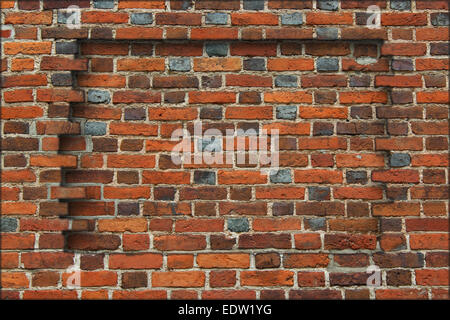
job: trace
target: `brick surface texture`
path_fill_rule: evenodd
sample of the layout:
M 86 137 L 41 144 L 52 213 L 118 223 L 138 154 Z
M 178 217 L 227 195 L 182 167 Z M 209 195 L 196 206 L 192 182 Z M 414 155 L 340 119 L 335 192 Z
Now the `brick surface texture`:
M 377 0 L 357 1 L 275 0 L 259 1 L 165 0 L 137 1 L 125 0 L 1 0 L 1 64 L 1 299 L 448 299 L 449 271 L 448 165 L 448 56 L 449 24 L 448 1 L 412 1 Z M 198 120 L 205 129 L 228 130 L 279 130 L 279 171 L 271 171 L 270 165 L 221 161 L 213 163 L 173 163 L 170 152 L 181 142 L 172 138 L 173 131 L 181 128 L 192 134 Z M 196 142 L 187 142 L 187 149 L 212 147 L 219 156 L 227 146 L 205 134 Z M 381 273 L 379 286 L 368 286 L 368 266 L 377 266 Z M 382 17 L 378 28 L 366 24 L 373 13 L 367 8 L 376 4 Z M 80 7 L 80 26 L 70 25 L 75 16 L 66 10 L 71 4 Z M 70 285 L 73 274 L 81 276 L 76 287 Z M 248 143 L 243 157 L 249 157 Z

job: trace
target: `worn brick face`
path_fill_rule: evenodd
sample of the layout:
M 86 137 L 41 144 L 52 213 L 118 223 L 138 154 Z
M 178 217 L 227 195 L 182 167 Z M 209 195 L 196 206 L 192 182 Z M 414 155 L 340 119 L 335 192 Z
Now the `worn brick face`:
M 9 27 L 2 31 L 1 87 L 2 211 L 1 225 L 2 298 L 45 299 L 55 298 L 82 299 L 132 298 L 137 299 L 285 299 L 417 299 L 448 299 L 448 102 L 448 5 L 447 1 L 253 0 L 212 1 L 168 0 L 36 1 L 2 0 L 2 20 Z M 261 151 L 261 143 L 251 144 L 252 133 L 261 136 L 264 130 L 279 131 L 279 168 L 250 162 L 252 151 Z M 193 154 L 177 164 L 170 155 L 176 145 L 188 150 L 213 151 L 219 161 L 197 163 Z M 235 133 L 234 141 L 244 142 L 243 162 L 227 162 L 223 152 L 236 151 L 221 135 L 229 130 Z M 368 288 L 366 269 L 372 262 L 382 269 L 382 288 Z M 63 10 L 73 3 L 82 8 L 80 28 L 65 27 L 68 17 Z M 81 270 L 81 290 L 68 290 L 69 267 L 78 263 Z M 380 28 L 367 28 L 367 7 L 376 4 L 381 9 Z M 189 142 L 171 134 L 178 129 L 204 137 Z M 193 124 L 202 121 L 200 133 Z

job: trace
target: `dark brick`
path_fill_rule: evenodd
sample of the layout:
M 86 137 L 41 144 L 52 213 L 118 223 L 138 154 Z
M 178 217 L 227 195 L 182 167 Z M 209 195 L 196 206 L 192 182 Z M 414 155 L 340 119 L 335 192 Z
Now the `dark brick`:
M 147 287 L 148 282 L 147 277 L 147 273 L 145 272 L 126 272 L 122 274 L 122 288 L 126 289 L 135 288 Z
M 59 54 L 77 54 L 79 51 L 79 46 L 77 42 L 75 41 L 71 41 L 69 42 L 56 42 L 56 53 Z
M 397 201 L 400 200 L 406 200 L 407 198 L 408 187 L 388 187 L 386 191 L 386 195 L 388 199 Z
M 290 202 L 274 202 L 272 206 L 272 213 L 275 217 L 276 216 L 293 215 L 294 209 L 294 204 Z
M 243 2 L 243 6 L 244 10 L 263 10 L 264 8 L 264 4 L 265 0 L 244 0 Z
M 347 202 L 347 215 L 350 217 L 362 217 L 369 216 L 369 208 L 368 203 L 353 202 L 349 202 L 348 204 Z
M 200 110 L 200 118 L 203 119 L 219 120 L 222 119 L 222 108 L 218 107 L 205 107 Z
M 93 151 L 96 152 L 116 152 L 118 147 L 117 143 L 117 139 L 111 138 L 94 138 L 92 139 L 93 145 Z
M 363 171 L 347 171 L 346 174 L 347 183 L 364 184 L 366 184 L 368 180 L 367 176 L 367 172 Z
M 380 231 L 383 232 L 398 232 L 402 230 L 402 220 L 398 218 L 382 218 L 380 222 Z
M 143 108 L 128 108 L 126 109 L 125 110 L 125 120 L 141 120 L 146 119 L 146 110 Z
M 130 215 L 139 215 L 140 210 L 139 207 L 139 203 L 122 202 L 118 204 L 118 214 L 121 215 L 129 216 Z
M 350 79 L 350 86 L 353 87 L 369 87 L 371 82 L 371 77 L 367 75 L 363 75 L 361 76 L 351 76 Z
M 399 286 L 407 286 L 412 284 L 411 275 L 411 271 L 407 270 L 397 269 L 399 270 L 388 270 L 386 273 L 386 279 L 387 285 L 392 286 L 398 287 Z
M 313 126 L 313 135 L 318 136 L 329 136 L 333 135 L 334 131 L 334 125 L 333 123 L 315 122 Z
M 266 63 L 264 58 L 252 58 L 250 59 L 245 59 L 243 63 L 244 70 L 255 71 L 265 71 L 266 69 Z
M 194 174 L 194 183 L 199 184 L 204 184 L 215 185 L 216 183 L 216 173 L 211 171 L 195 171 Z
M 176 191 L 175 188 L 171 187 L 155 187 L 154 190 L 154 196 L 155 200 L 174 200 Z
M 324 218 L 311 218 L 303 220 L 305 221 L 305 228 L 308 229 L 316 231 L 319 230 L 325 230 L 326 228 L 326 219 Z
M 271 252 L 269 253 L 259 253 L 255 255 L 255 264 L 256 268 L 260 269 L 273 268 L 277 268 L 281 265 L 281 261 L 279 253 Z
M 392 70 L 399 71 L 410 71 L 414 70 L 414 68 L 413 61 L 410 59 L 394 59 L 392 62 Z
M 219 76 L 202 76 L 201 81 L 203 89 L 204 88 L 219 88 L 222 84 L 222 78 Z
M 185 101 L 185 96 L 186 96 L 185 92 L 181 92 L 166 92 L 164 95 L 164 101 L 167 103 L 172 103 L 176 104 L 177 103 L 181 103 Z
M 51 75 L 51 81 L 54 86 L 71 86 L 72 84 L 72 75 L 69 73 L 55 73 Z
M 103 269 L 104 267 L 104 255 L 102 254 L 90 254 L 86 255 L 82 255 L 80 261 L 80 266 L 82 270 L 92 270 Z
M 111 28 L 101 27 L 95 27 L 91 29 L 91 39 L 113 39 L 113 33 Z
M 129 184 L 138 184 L 139 182 L 139 176 L 138 172 L 128 171 L 121 171 L 117 172 L 117 181 L 118 183 Z
M 226 236 L 220 235 L 211 235 L 210 241 L 212 250 L 228 250 L 233 248 L 236 243 L 236 239 L 234 238 L 230 238 Z
M 139 75 L 137 76 L 130 76 L 129 79 L 129 87 L 132 88 L 150 88 L 150 80 L 147 76 Z
M 326 200 L 330 200 L 330 188 L 328 187 L 308 187 L 309 199 L 310 200 L 321 200 L 319 201 Z

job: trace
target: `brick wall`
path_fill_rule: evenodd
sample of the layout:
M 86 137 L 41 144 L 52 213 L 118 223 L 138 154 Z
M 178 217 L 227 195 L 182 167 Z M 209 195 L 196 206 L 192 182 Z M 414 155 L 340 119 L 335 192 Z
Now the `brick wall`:
M 2 172 L 1 177 L 1 298 L 6 299 L 124 299 L 398 299 L 448 299 L 448 68 L 448 1 L 396 1 L 242 0 L 220 1 L 158 0 L 146 1 L 112 0 L 16 1 L 1 1 L 2 32 L 1 87 Z M 278 129 L 278 171 L 270 164 L 250 161 L 251 150 L 260 152 L 264 145 L 250 146 L 251 130 L 261 137 L 267 130 L 269 146 Z M 215 147 L 219 162 L 174 162 L 170 152 L 182 142 L 187 149 Z M 368 267 L 375 265 L 381 270 L 380 286 L 367 286 Z M 381 26 L 373 28 L 366 24 L 374 14 L 366 9 L 373 4 L 381 9 Z M 230 141 L 246 141 L 244 152 L 225 143 L 227 129 L 238 134 Z M 73 28 L 74 13 L 65 11 L 72 4 L 81 8 L 81 25 Z M 172 139 L 175 129 L 185 129 L 193 140 Z M 216 137 L 207 134 L 206 129 L 216 129 Z M 201 121 L 200 133 L 193 128 Z M 237 161 L 239 153 L 246 161 Z

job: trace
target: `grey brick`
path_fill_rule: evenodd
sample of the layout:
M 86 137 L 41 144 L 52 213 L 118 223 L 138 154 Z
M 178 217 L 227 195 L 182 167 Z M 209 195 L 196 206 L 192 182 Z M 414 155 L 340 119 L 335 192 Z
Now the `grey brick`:
M 391 0 L 390 3 L 390 8 L 394 10 L 400 10 L 402 11 L 407 10 L 411 10 L 411 1 L 409 0 Z
M 114 0 L 94 0 L 94 8 L 103 9 L 110 9 L 114 8 Z
M 297 106 L 278 106 L 276 109 L 276 115 L 277 119 L 295 120 L 297 116 Z
M 146 112 L 144 108 L 128 108 L 126 109 L 125 110 L 125 115 L 124 113 L 125 120 L 141 120 L 146 119 Z
M 68 42 L 56 42 L 56 53 L 59 54 L 77 54 L 78 52 L 78 45 L 76 41 L 72 41 Z
M 169 60 L 169 64 L 170 70 L 175 71 L 190 71 L 191 67 L 191 62 L 189 58 L 172 58 Z
M 232 232 L 245 232 L 249 231 L 249 222 L 247 218 L 228 218 L 227 220 L 228 230 Z
M 214 13 L 207 13 L 205 18 L 206 24 L 224 25 L 227 24 L 228 20 L 228 14 L 224 13 L 216 12 L 212 12 Z
M 72 14 L 73 16 L 73 12 L 67 12 L 67 10 L 58 10 L 57 15 L 57 23 L 62 24 L 66 24 L 67 22 L 67 20 Z
M 317 38 L 323 40 L 333 40 L 338 39 L 338 28 L 332 28 L 322 27 L 318 27 L 320 28 L 316 28 Z
M 449 26 L 449 13 L 432 13 L 431 16 L 431 21 L 432 25 L 437 26 Z
M 410 165 L 411 159 L 410 155 L 405 153 L 392 153 L 390 159 L 390 166 L 393 167 L 401 167 Z
M 221 140 L 217 138 L 213 137 L 206 137 L 202 139 L 198 139 L 198 147 L 200 151 L 213 152 L 219 152 L 223 149 L 222 148 Z
M 243 67 L 244 65 L 244 70 L 259 71 L 265 71 L 266 69 L 265 63 L 265 59 L 261 58 L 250 58 L 252 59 L 248 59 L 244 60 Z
M 275 78 L 275 86 L 278 87 L 297 87 L 298 85 L 298 80 L 297 76 L 289 75 L 280 75 Z
M 51 75 L 51 81 L 54 86 L 71 86 L 72 84 L 72 75 L 69 73 L 56 73 Z
M 150 13 L 132 13 L 131 16 L 131 23 L 134 24 L 139 25 L 143 25 L 152 24 L 153 22 L 153 15 Z
M 324 218 L 311 218 L 306 220 L 308 225 L 311 230 L 320 230 L 324 228 L 325 228 L 326 223 L 326 219 Z
M 309 196 L 309 200 L 320 200 L 318 201 L 325 200 L 329 200 L 330 198 L 330 188 L 328 187 L 308 187 Z
M 338 9 L 339 0 L 318 0 L 317 3 L 317 7 L 322 10 L 333 11 L 339 10 Z
M 228 52 L 228 43 L 212 42 L 210 43 L 206 43 L 205 45 L 205 49 L 208 56 L 219 56 L 224 57 L 222 56 L 227 56 Z
M 244 4 L 243 8 L 246 10 L 263 10 L 264 8 L 264 4 L 265 0 L 244 0 L 243 4 Z
M 13 218 L 5 217 L 1 217 L 0 220 L 0 232 L 15 232 L 18 226 L 17 219 Z
M 368 180 L 367 176 L 367 172 L 363 171 L 347 171 L 346 175 L 347 183 L 353 183 L 362 184 L 366 184 Z
M 238 126 L 236 131 L 236 135 L 239 136 L 254 136 L 259 134 L 259 123 L 255 122 L 241 122 L 243 123 L 238 123 Z
M 195 171 L 194 174 L 194 183 L 198 184 L 202 184 L 215 185 L 216 183 L 216 173 L 211 171 Z
M 84 131 L 85 135 L 91 135 L 96 136 L 105 135 L 106 133 L 106 123 L 100 122 L 86 122 L 85 124 Z
M 303 17 L 301 13 L 300 12 L 296 12 L 294 13 L 290 13 L 282 14 L 281 17 L 281 23 L 284 25 L 302 25 L 303 23 Z
M 270 181 L 273 183 L 291 183 L 291 173 L 289 169 L 281 169 L 273 173 L 271 173 L 270 177 Z
M 93 89 L 88 91 L 88 102 L 97 103 L 108 103 L 111 101 L 111 97 L 109 91 L 101 90 L 97 90 Z
M 316 62 L 316 66 L 318 71 L 338 71 L 339 69 L 339 59 L 337 58 L 318 58 Z

